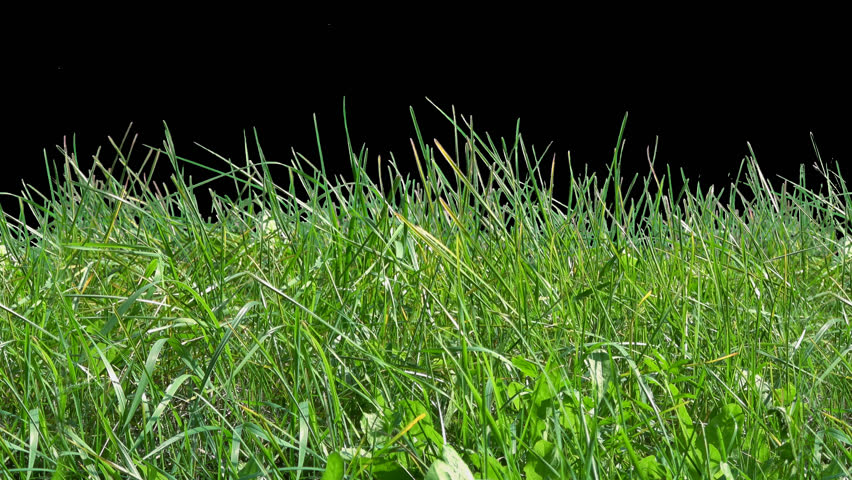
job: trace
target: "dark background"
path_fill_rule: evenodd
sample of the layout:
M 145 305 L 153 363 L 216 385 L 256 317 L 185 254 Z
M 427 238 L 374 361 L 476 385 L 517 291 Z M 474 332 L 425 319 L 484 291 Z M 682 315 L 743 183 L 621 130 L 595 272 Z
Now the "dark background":
M 556 193 L 567 181 L 569 150 L 575 170 L 590 169 L 606 172 L 623 118 L 628 111 L 623 176 L 648 173 L 646 149 L 659 138 L 657 173 L 667 164 L 705 186 L 728 187 L 751 143 L 766 176 L 796 179 L 802 162 L 814 181 L 812 131 L 824 161 L 839 164 L 848 177 L 851 149 L 848 142 L 850 101 L 847 46 L 852 43 L 831 12 L 776 11 L 749 15 L 740 11 L 624 12 L 616 19 L 607 12 L 521 15 L 508 10 L 501 21 L 449 15 L 414 23 L 409 16 L 394 21 L 306 20 L 284 15 L 268 19 L 262 12 L 243 17 L 225 11 L 211 17 L 127 14 L 111 21 L 69 22 L 55 18 L 30 31 L 6 63 L 12 85 L 7 87 L 4 156 L 7 167 L 0 190 L 18 194 L 23 182 L 46 190 L 44 149 L 50 162 L 62 159 L 54 146 L 75 135 L 77 152 L 85 166 L 100 145 L 103 159 L 113 158 L 107 135 L 118 142 L 131 122 L 141 144 L 162 146 L 165 120 L 174 138 L 178 155 L 217 166 L 223 165 L 195 142 L 237 162 L 244 158 L 243 136 L 256 128 L 267 159 L 289 163 L 292 148 L 318 163 L 312 114 L 317 116 L 327 169 L 332 173 L 349 174 L 342 113 L 344 96 L 353 148 L 366 144 L 373 172 L 377 155 L 386 160 L 392 151 L 403 172 L 416 172 L 408 138 L 415 137 L 408 106 L 413 106 L 425 139 L 452 145 L 452 127 L 425 98 L 442 108 L 473 116 L 478 132 L 511 139 L 519 116 L 526 143 L 556 155 Z M 18 204 L 3 194 L 3 208 L 16 216 Z M 137 161 L 145 154 L 137 147 Z

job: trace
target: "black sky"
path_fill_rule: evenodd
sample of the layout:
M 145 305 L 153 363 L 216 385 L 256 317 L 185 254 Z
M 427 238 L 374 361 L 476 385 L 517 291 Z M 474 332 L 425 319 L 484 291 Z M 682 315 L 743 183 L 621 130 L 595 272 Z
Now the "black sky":
M 13 84 L 7 97 L 6 160 L 16 174 L 3 176 L 2 190 L 18 192 L 22 181 L 44 187 L 44 148 L 52 161 L 60 158 L 53 146 L 76 134 L 78 155 L 90 159 L 98 146 L 109 152 L 108 135 L 118 140 L 131 122 L 141 144 L 162 145 L 164 120 L 176 141 L 178 154 L 198 161 L 215 162 L 212 156 L 194 145 L 195 141 L 228 158 L 243 159 L 243 133 L 256 127 L 267 158 L 287 162 L 292 148 L 314 160 L 318 159 L 312 114 L 316 114 L 327 165 L 333 171 L 348 173 L 342 112 L 344 96 L 354 147 L 367 143 L 371 161 L 392 151 L 403 169 L 414 169 L 409 140 L 414 134 L 408 106 L 413 106 L 426 139 L 452 144 L 452 128 L 426 100 L 473 117 L 478 131 L 511 138 L 518 118 L 526 141 L 540 151 L 551 141 L 558 173 L 567 174 L 568 150 L 575 168 L 604 168 L 610 162 L 623 116 L 628 111 L 624 174 L 647 173 L 646 149 L 659 138 L 657 163 L 683 169 L 691 179 L 726 187 L 729 174 L 735 174 L 750 141 L 766 174 L 796 178 L 799 163 L 814 164 L 811 131 L 825 161 L 836 162 L 849 174 L 849 77 L 845 52 L 849 37 L 829 14 L 804 15 L 796 11 L 748 15 L 737 12 L 668 12 L 629 13 L 617 18 L 584 15 L 509 17 L 499 22 L 458 19 L 414 23 L 406 18 L 368 24 L 342 19 L 313 21 L 223 14 L 190 22 L 162 15 L 80 25 L 63 30 L 51 22 L 7 63 Z

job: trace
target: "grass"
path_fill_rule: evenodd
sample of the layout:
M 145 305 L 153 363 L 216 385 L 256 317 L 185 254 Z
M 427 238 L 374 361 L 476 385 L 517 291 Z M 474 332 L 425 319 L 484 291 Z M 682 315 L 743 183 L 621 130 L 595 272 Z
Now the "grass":
M 369 174 L 366 150 L 350 154 L 354 182 L 334 181 L 301 154 L 285 165 L 265 158 L 256 138 L 239 164 L 209 152 L 200 164 L 178 156 L 167 128 L 163 147 L 139 147 L 128 135 L 116 145 L 111 166 L 97 156 L 84 171 L 72 146 L 59 149 L 64 162 L 47 162 L 51 189 L 43 194 L 28 186 L 18 197 L 21 213 L 3 212 L 0 236 L 0 471 L 6 478 L 378 478 L 382 479 L 699 478 L 849 478 L 852 461 L 852 371 L 849 318 L 852 263 L 847 236 L 852 204 L 845 182 L 816 158 L 825 183 L 816 192 L 800 178 L 774 186 L 749 157 L 729 190 L 673 189 L 670 169 L 622 180 L 618 147 L 605 176 L 573 171 L 567 163 L 548 162 L 518 135 L 507 143 L 476 134 L 465 122 L 441 112 L 449 121 L 447 143 L 411 141 L 419 178 L 402 178 L 393 156 Z M 206 220 L 195 198 L 210 194 L 216 221 Z M 188 165 L 206 168 L 210 176 L 195 184 L 183 174 Z M 234 186 L 231 198 L 209 189 L 212 181 Z M 142 148 L 145 158 L 132 169 L 128 158 Z M 171 168 L 171 182 L 151 182 Z M 555 178 L 565 199 L 554 199 Z

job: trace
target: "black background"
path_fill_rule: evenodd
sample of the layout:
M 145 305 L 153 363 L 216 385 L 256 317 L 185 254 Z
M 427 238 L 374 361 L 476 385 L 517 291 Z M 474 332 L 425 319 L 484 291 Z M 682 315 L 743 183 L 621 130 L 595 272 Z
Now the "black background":
M 548 163 L 555 153 L 557 196 L 567 180 L 568 151 L 576 171 L 588 166 L 603 173 L 611 160 L 622 119 L 628 111 L 623 175 L 648 173 L 646 149 L 658 140 L 657 168 L 683 169 L 692 182 L 727 187 L 751 144 L 766 175 L 798 179 L 798 164 L 806 164 L 812 180 L 815 156 L 810 136 L 813 132 L 824 162 L 837 163 L 849 175 L 849 112 L 848 36 L 830 12 L 710 10 L 689 11 L 579 12 L 521 14 L 506 10 L 498 20 L 460 14 L 413 21 L 411 16 L 367 22 L 345 18 L 307 20 L 283 14 L 216 12 L 207 16 L 128 12 L 108 20 L 50 18 L 17 40 L 8 62 L 5 139 L 7 174 L 2 176 L 2 192 L 20 192 L 22 182 L 46 189 L 44 149 L 50 162 L 61 158 L 54 146 L 75 135 L 77 152 L 84 166 L 101 146 L 101 159 L 114 157 L 106 136 L 119 140 L 131 122 L 141 144 L 162 146 L 165 120 L 175 140 L 178 155 L 222 167 L 221 163 L 194 143 L 237 161 L 244 159 L 243 140 L 255 127 L 268 160 L 290 162 L 292 148 L 318 163 L 313 117 L 316 113 L 326 165 L 332 173 L 349 174 L 343 123 L 343 97 L 354 149 L 366 143 L 373 172 L 378 154 L 387 159 L 392 151 L 402 172 L 416 172 L 409 139 L 415 136 L 408 107 L 413 107 L 426 140 L 452 145 L 452 127 L 425 98 L 446 110 L 473 116 L 477 132 L 512 139 L 518 117 L 526 143 L 541 151 L 551 141 Z M 3 195 L 3 208 L 15 215 L 18 207 Z M 256 159 L 250 137 L 250 155 Z

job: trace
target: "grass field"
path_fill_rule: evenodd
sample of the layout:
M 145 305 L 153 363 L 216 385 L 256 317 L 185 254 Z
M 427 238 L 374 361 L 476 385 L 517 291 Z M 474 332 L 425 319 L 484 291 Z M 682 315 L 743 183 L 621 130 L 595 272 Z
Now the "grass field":
M 51 188 L 43 193 L 27 187 L 17 200 L 36 219 L 27 226 L 22 212 L 3 212 L 0 230 L 0 475 L 9 478 L 212 478 L 543 479 L 848 478 L 852 477 L 852 330 L 849 319 L 852 260 L 848 231 L 852 202 L 843 179 L 814 154 L 824 184 L 805 186 L 804 176 L 786 181 L 765 178 L 754 159 L 745 160 L 735 183 L 725 190 L 673 189 L 671 170 L 652 163 L 645 176 L 623 175 L 618 147 L 605 176 L 576 172 L 516 138 L 498 142 L 475 133 L 453 112 L 438 141 L 427 142 L 418 131 L 404 162 L 416 162 L 417 178 L 400 177 L 396 159 L 368 159 L 365 149 L 350 154 L 354 181 L 328 179 L 323 161 L 266 159 L 256 139 L 246 140 L 246 159 L 231 161 L 200 150 L 202 161 L 179 158 L 167 128 L 161 148 L 142 147 L 127 136 L 96 155 L 93 167 L 83 169 L 72 146 L 46 155 Z M 181 173 L 189 165 L 207 169 L 209 177 L 193 182 Z M 209 188 L 211 181 L 232 185 L 233 195 L 220 195 Z M 197 199 L 212 195 L 213 215 L 199 211 Z M 168 183 L 149 182 L 169 171 L 177 172 Z M 554 179 L 564 199 L 554 199 Z

